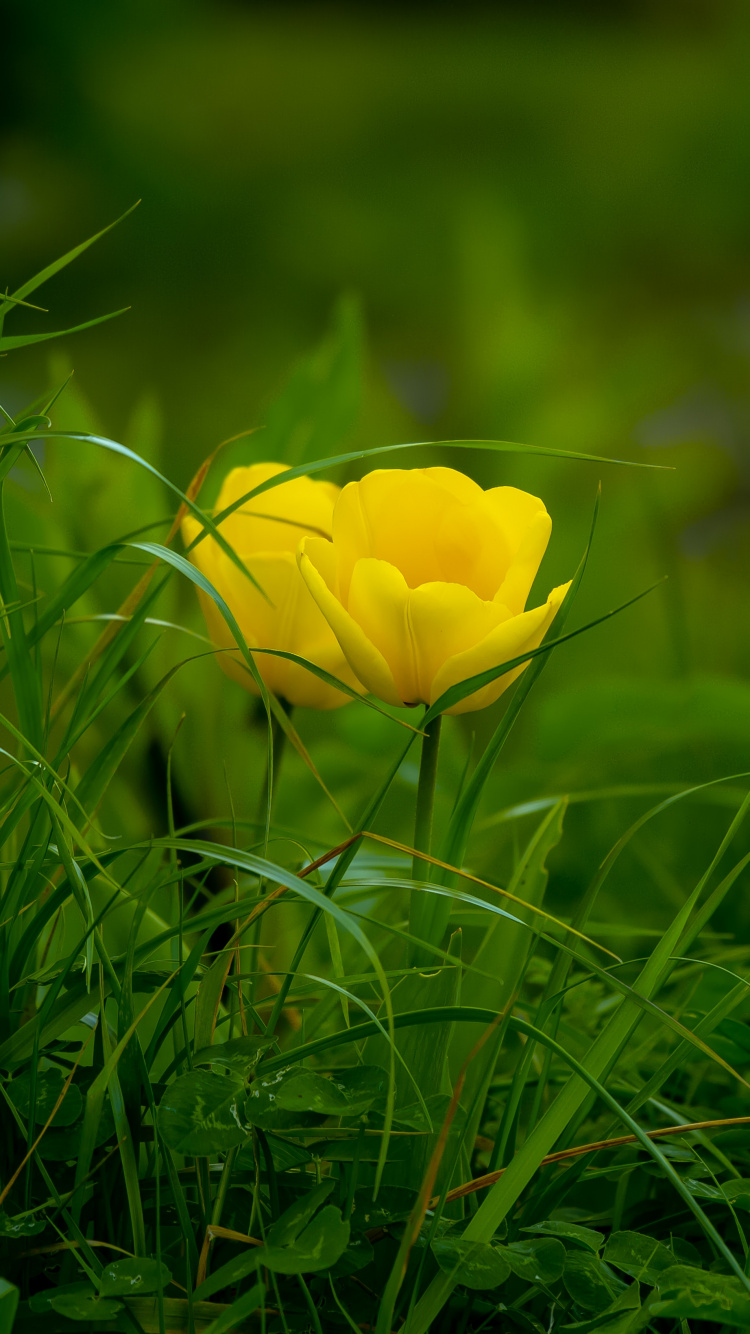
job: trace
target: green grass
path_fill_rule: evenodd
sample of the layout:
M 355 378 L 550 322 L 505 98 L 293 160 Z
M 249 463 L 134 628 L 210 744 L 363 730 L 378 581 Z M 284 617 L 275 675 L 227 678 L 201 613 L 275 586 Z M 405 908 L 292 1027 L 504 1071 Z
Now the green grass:
M 88 430 L 57 421 L 57 386 L 6 420 L 0 438 L 0 626 L 3 636 L 0 780 L 0 1099 L 0 1331 L 329 1331 L 624 1331 L 746 1328 L 750 1321 L 747 1213 L 750 1208 L 750 983 L 743 889 L 748 877 L 748 773 L 689 769 L 681 781 L 659 762 L 659 727 L 687 687 L 668 683 L 669 707 L 643 695 L 653 749 L 626 782 L 588 760 L 598 746 L 583 734 L 566 767 L 543 770 L 544 743 L 598 716 L 596 701 L 555 696 L 554 672 L 575 645 L 595 643 L 616 602 L 579 611 L 606 514 L 579 536 L 584 553 L 560 616 L 513 691 L 485 715 L 443 720 L 351 702 L 339 715 L 294 716 L 266 694 L 256 704 L 221 676 L 192 604 L 199 573 L 171 546 L 177 508 L 186 505 L 215 533 L 203 495 L 168 482 L 138 449 Z M 358 448 L 320 458 L 320 443 L 361 389 L 358 321 L 341 320 L 339 354 L 290 381 L 272 412 L 276 424 L 314 418 L 297 471 L 343 470 L 382 451 Z M 533 451 L 499 442 L 451 441 L 462 467 L 488 455 Z M 617 613 L 638 635 L 642 588 L 632 585 Z M 233 629 L 253 675 L 258 669 L 220 595 L 203 580 Z M 698 683 L 721 716 L 731 685 Z M 397 442 L 387 446 L 421 462 L 437 447 Z M 493 677 L 487 673 L 450 691 L 443 708 Z M 61 266 L 54 265 L 15 293 L 20 301 Z

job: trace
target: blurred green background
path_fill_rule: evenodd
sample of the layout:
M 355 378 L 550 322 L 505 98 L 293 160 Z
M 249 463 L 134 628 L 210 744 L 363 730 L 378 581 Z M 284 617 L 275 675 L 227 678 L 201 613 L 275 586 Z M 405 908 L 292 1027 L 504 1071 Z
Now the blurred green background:
M 56 420 L 125 440 L 182 487 L 219 440 L 264 423 L 267 429 L 229 451 L 225 460 L 316 457 L 345 447 L 472 437 L 509 439 L 668 466 L 663 472 L 540 458 L 423 452 L 409 462 L 449 461 L 488 485 L 509 481 L 543 496 L 555 528 L 535 594 L 570 576 L 584 544 L 598 482 L 602 483 L 601 521 L 575 624 L 608 610 L 665 574 L 670 578 L 644 602 L 557 652 L 515 732 L 483 807 L 471 863 L 503 880 L 512 854 L 515 825 L 497 818 L 504 807 L 546 794 L 640 784 L 686 784 L 750 769 L 750 392 L 750 11 L 744 3 L 530 4 L 457 7 L 238 3 L 17 0 L 7 8 L 0 160 L 0 281 L 12 287 L 142 198 L 127 221 L 39 293 L 50 314 L 14 313 L 9 333 L 59 328 L 128 304 L 130 313 L 57 346 L 15 354 L 0 366 L 0 400 L 12 411 L 76 366 Z M 111 797 L 103 827 L 162 831 L 165 757 L 182 713 L 188 715 L 173 749 L 179 811 L 186 820 L 227 815 L 253 820 L 262 776 L 262 722 L 210 659 L 185 667 L 163 696 Z M 136 470 L 90 449 L 50 445 L 45 461 L 55 500 L 51 507 L 31 472 L 18 478 L 16 528 L 24 539 L 86 551 L 174 508 L 165 491 Z M 637 858 L 625 858 L 609 892 L 647 920 L 681 897 L 727 821 L 721 804 L 673 815 L 645 835 Z M 355 705 L 331 716 L 296 715 L 300 732 L 352 821 L 400 740 L 393 727 Z M 646 798 L 613 797 L 573 807 L 569 838 L 555 855 L 554 902 L 566 905 Z M 296 755 L 285 756 L 277 820 L 306 833 L 313 847 L 340 838 L 343 826 Z M 476 730 L 480 740 L 497 720 L 497 708 L 452 725 L 441 778 L 444 810 Z M 176 656 L 200 647 L 169 630 L 131 684 L 131 705 Z M 114 612 L 135 573 L 126 567 L 87 601 L 87 611 Z M 190 590 L 171 583 L 160 614 L 201 628 Z M 406 766 L 387 816 L 406 839 L 415 768 Z M 85 625 L 66 629 L 60 663 L 75 666 L 94 632 Z M 39 560 L 40 585 L 53 585 L 61 565 Z

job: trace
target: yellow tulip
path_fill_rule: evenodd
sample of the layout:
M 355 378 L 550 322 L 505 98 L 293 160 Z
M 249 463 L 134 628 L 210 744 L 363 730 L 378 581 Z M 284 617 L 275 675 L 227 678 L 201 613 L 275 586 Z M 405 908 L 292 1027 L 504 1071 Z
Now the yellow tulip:
M 373 694 L 391 705 L 433 703 L 450 687 L 539 645 L 553 619 L 569 584 L 554 589 L 544 605 L 528 611 L 524 607 L 551 533 L 551 520 L 541 500 L 514 487 L 498 487 L 485 491 L 466 475 L 447 467 L 407 470 L 377 470 L 344 487 L 334 505 L 332 540 L 310 534 L 301 540 L 298 556 L 301 573 L 361 683 Z M 524 667 L 499 677 L 447 711 L 456 714 L 482 708 L 494 702 Z
M 218 527 L 263 590 L 256 588 L 210 535 L 204 538 L 189 555 L 191 560 L 213 585 L 232 611 L 249 648 L 278 649 L 304 657 L 353 687 L 359 689 L 333 633 L 302 580 L 294 554 L 303 534 L 331 535 L 333 507 L 340 489 L 329 481 L 316 481 L 302 475 L 267 491 L 236 509 Z M 266 686 L 292 704 L 330 710 L 347 703 L 349 698 L 301 666 L 270 655 L 258 654 L 255 660 Z M 287 470 L 279 463 L 260 463 L 232 470 L 224 480 L 217 502 L 217 514 L 270 477 Z M 198 592 L 210 637 L 218 647 L 235 648 L 234 637 L 214 602 L 202 589 Z M 224 670 L 253 693 L 259 693 L 239 650 L 218 656 Z M 199 521 L 189 514 L 182 522 L 183 539 L 188 547 L 203 529 Z

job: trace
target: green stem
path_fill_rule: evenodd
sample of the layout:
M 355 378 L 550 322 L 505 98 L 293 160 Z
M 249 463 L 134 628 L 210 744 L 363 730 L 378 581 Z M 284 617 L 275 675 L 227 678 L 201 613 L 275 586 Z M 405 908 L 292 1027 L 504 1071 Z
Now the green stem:
M 256 822 L 263 829 L 263 856 L 268 857 L 268 841 L 272 816 L 272 803 L 278 789 L 279 772 L 286 739 L 286 735 L 277 717 L 274 713 L 271 719 L 269 755 L 266 769 L 265 780 L 259 794 Z M 251 928 L 248 942 L 251 947 L 248 953 L 255 976 L 249 987 L 250 1002 L 253 1006 L 256 1000 L 260 970 L 260 948 L 263 924 L 260 917 Z M 260 881 L 260 893 L 265 893 L 266 887 L 265 881 Z M 287 705 L 287 716 L 291 718 L 292 706 Z M 238 988 L 242 988 L 242 981 L 238 980 Z
M 269 794 L 269 784 L 272 783 L 271 802 L 278 789 L 278 782 L 282 756 L 286 739 L 286 735 L 278 719 L 274 714 L 271 721 L 271 733 L 272 765 L 267 765 L 264 783 L 259 793 L 256 820 L 261 829 L 265 830 L 268 812 Z M 287 706 L 287 716 L 291 717 L 292 706 Z
M 416 853 L 430 853 L 431 848 L 434 800 L 437 774 L 442 714 L 426 726 L 422 747 L 415 816 L 414 847 Z M 432 944 L 430 929 L 433 903 L 429 897 L 413 890 L 410 907 L 410 933 L 420 939 Z M 413 857 L 412 878 L 418 881 L 430 880 L 430 866 L 419 854 Z M 412 963 L 424 962 L 423 953 L 415 946 L 412 957 Z
M 227 1152 L 211 1214 L 211 1223 L 214 1227 L 220 1225 L 233 1170 L 239 1147 L 234 1147 Z
M 419 852 L 430 852 L 432 831 L 434 798 L 438 764 L 438 757 L 442 716 L 440 715 L 427 726 L 423 741 L 417 795 L 414 841 L 414 848 Z M 413 861 L 413 878 L 427 878 L 425 864 L 421 858 L 416 856 Z

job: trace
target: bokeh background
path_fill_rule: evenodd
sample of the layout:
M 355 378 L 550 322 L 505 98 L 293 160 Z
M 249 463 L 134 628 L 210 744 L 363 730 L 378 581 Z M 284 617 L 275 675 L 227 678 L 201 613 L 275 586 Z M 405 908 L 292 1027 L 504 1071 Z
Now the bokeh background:
M 295 461 L 359 446 L 470 437 L 509 439 L 660 466 L 664 471 L 541 458 L 423 451 L 410 462 L 450 461 L 489 485 L 509 481 L 544 496 L 555 527 L 536 593 L 569 576 L 584 545 L 599 481 L 603 498 L 595 548 L 573 620 L 581 625 L 666 575 L 650 598 L 559 651 L 530 700 L 483 805 L 472 863 L 502 880 L 525 825 L 504 819 L 504 808 L 561 791 L 599 794 L 571 808 L 568 838 L 555 855 L 553 892 L 562 908 L 576 896 L 609 845 L 651 798 L 620 788 L 696 783 L 750 769 L 750 80 L 750 8 L 739 3 L 411 5 L 253 4 L 214 0 L 10 1 L 4 26 L 0 163 L 0 283 L 14 285 L 142 199 L 133 215 L 38 294 L 49 313 L 15 312 L 9 333 L 60 328 L 125 305 L 130 313 L 68 340 L 10 356 L 0 367 L 0 399 L 11 412 L 76 368 L 55 420 L 124 440 L 182 487 L 219 441 L 251 427 L 266 429 L 226 451 L 227 463 L 272 456 Z M 263 725 L 246 697 L 207 660 L 185 667 L 162 697 L 110 796 L 107 827 L 163 831 L 165 758 L 184 712 L 173 755 L 178 812 L 186 821 L 228 816 L 254 820 L 262 774 Z M 168 492 L 144 474 L 93 449 L 50 445 L 44 461 L 55 499 L 51 507 L 33 474 L 21 473 L 13 502 L 18 539 L 85 551 L 174 510 Z M 656 925 L 702 868 L 724 825 L 732 787 L 649 828 L 612 882 L 611 902 Z M 297 715 L 299 731 L 352 821 L 400 740 L 393 727 L 355 705 L 331 716 Z M 305 830 L 314 848 L 340 837 L 343 824 L 297 756 L 287 754 L 277 808 L 278 824 Z M 467 754 L 498 720 L 494 709 L 452 725 L 441 778 L 444 811 Z M 153 630 L 160 643 L 130 684 L 131 706 L 169 663 L 196 647 L 177 632 Z M 161 616 L 201 629 L 191 592 L 171 581 Z M 83 608 L 112 613 L 135 573 L 122 565 Z M 415 767 L 405 765 L 387 815 L 406 839 Z M 74 665 L 94 632 L 86 625 L 66 629 L 60 663 Z M 59 559 L 38 557 L 41 586 L 59 579 Z M 219 462 L 203 496 L 218 489 Z

